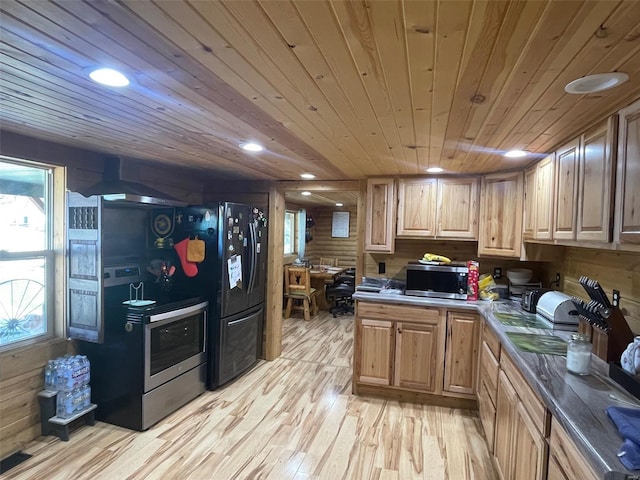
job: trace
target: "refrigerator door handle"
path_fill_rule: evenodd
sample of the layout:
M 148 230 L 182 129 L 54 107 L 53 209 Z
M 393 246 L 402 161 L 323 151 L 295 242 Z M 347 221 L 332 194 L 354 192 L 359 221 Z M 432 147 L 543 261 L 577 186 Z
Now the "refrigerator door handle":
M 249 279 L 248 293 L 252 293 L 255 285 L 256 269 L 256 256 L 257 258 L 256 249 L 256 242 L 255 227 L 252 221 L 249 225 L 250 240 L 251 248 L 250 278 Z
M 255 223 L 252 224 L 253 232 L 253 248 L 254 246 L 253 253 L 254 251 L 253 258 L 254 258 L 253 263 L 253 280 L 252 291 L 255 291 L 256 287 L 256 284 L 258 280 L 258 270 L 259 266 L 258 257 L 258 251 L 257 246 L 258 240 L 257 231 L 257 227 Z

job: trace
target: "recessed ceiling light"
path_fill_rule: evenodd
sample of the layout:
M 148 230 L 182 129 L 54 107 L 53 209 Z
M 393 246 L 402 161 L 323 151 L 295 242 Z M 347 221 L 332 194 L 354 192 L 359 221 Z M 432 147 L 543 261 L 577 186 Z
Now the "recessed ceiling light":
M 565 92 L 573 94 L 585 94 L 597 92 L 609 89 L 627 81 L 629 77 L 626 73 L 616 72 L 609 73 L 605 73 L 589 75 L 575 80 L 565 86 Z
M 240 145 L 241 148 L 247 151 L 254 152 L 258 152 L 263 150 L 262 146 L 256 143 L 251 142 L 247 142 Z
M 306 196 L 310 196 L 311 194 L 311 192 L 307 191 L 303 191 L 302 190 L 301 195 Z
M 521 150 L 510 150 L 503 154 L 503 156 L 510 158 L 519 158 L 527 156 L 529 152 Z
M 101 68 L 93 71 L 89 73 L 90 78 L 94 81 L 103 85 L 114 87 L 123 87 L 129 85 L 129 81 L 125 75 L 118 71 L 110 68 Z
M 426 169 L 426 172 L 431 173 L 439 173 L 443 172 L 443 169 L 439 167 L 431 167 Z
M 301 176 L 300 177 L 304 179 L 314 179 L 315 177 L 316 176 L 310 173 L 303 173 L 299 175 Z
M 342 207 L 343 205 L 343 203 L 336 203 L 335 205 L 338 207 Z

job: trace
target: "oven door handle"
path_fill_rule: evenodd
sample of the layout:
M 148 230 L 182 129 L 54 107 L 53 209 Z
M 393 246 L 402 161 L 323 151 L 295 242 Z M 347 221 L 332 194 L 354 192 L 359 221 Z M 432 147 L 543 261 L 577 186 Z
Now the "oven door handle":
M 154 315 L 150 315 L 148 318 L 148 323 L 153 323 L 169 319 L 169 320 L 174 321 L 187 316 L 191 314 L 200 310 L 205 310 L 205 313 L 208 305 L 208 301 L 204 301 L 195 305 Z

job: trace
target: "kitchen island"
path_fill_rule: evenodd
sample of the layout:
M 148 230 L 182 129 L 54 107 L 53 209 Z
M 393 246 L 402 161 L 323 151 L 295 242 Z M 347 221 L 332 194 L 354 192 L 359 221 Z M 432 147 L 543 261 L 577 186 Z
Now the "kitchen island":
M 550 335 L 567 339 L 570 333 L 508 325 L 500 321 L 506 316 L 521 314 L 518 304 L 512 302 L 500 303 L 447 300 L 364 292 L 356 292 L 356 344 L 354 363 L 354 393 L 372 393 L 371 389 L 360 387 L 370 381 L 357 370 L 370 367 L 370 358 L 365 359 L 369 363 L 363 367 L 359 335 L 368 328 L 376 329 L 379 337 L 383 337 L 388 325 L 381 320 L 369 320 L 359 312 L 371 312 L 373 306 L 385 306 L 387 318 L 392 318 L 394 308 L 417 307 L 414 312 L 438 312 L 440 346 L 446 350 L 449 346 L 451 312 L 467 312 L 477 314 L 483 330 L 482 341 L 471 340 L 472 348 L 464 355 L 472 355 L 471 364 L 475 366 L 474 396 L 480 401 L 481 418 L 487 432 L 487 423 L 483 417 L 483 397 L 478 393 L 485 385 L 476 378 L 482 377 L 487 346 L 499 342 L 495 360 L 495 368 L 489 376 L 495 379 L 497 394 L 492 395 L 495 404 L 491 430 L 487 435 L 490 450 L 494 452 L 498 469 L 505 478 L 548 478 L 573 478 L 603 478 L 607 472 L 614 471 L 634 475 L 618 461 L 617 452 L 623 440 L 604 411 L 609 406 L 631 406 L 612 399 L 610 394 L 640 408 L 640 402 L 622 389 L 608 377 L 608 364 L 592 355 L 591 375 L 577 376 L 567 372 L 565 356 L 524 352 L 513 343 L 508 333 L 522 333 Z M 418 325 L 420 318 L 407 318 L 407 309 L 401 314 L 388 330 L 392 339 L 402 335 L 404 325 L 415 320 Z M 517 446 L 521 446 L 529 464 L 526 476 L 517 464 Z M 373 379 L 379 390 L 401 391 L 396 382 L 383 383 L 385 379 Z M 434 372 L 438 385 L 431 393 L 447 395 L 446 381 L 443 389 L 442 372 Z M 557 439 L 570 442 L 569 449 L 580 459 L 584 458 L 583 465 L 571 465 L 573 457 L 565 455 L 565 445 Z M 428 353 L 441 356 L 440 368 L 448 368 L 454 360 L 436 349 Z M 389 342 L 391 353 L 379 348 L 380 354 L 389 356 L 393 362 L 395 339 Z M 389 369 L 391 378 L 398 371 L 396 366 Z M 513 450 L 505 456 L 505 445 Z M 480 356 L 483 364 L 480 369 Z

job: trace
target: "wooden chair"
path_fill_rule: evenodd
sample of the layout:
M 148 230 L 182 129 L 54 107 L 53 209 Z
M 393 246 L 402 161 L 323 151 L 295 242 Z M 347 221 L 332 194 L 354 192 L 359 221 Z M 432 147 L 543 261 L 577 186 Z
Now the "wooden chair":
M 325 258 L 321 257 L 320 260 L 320 265 L 324 266 L 328 266 L 337 267 L 338 265 L 338 259 L 336 258 Z
M 284 292 L 287 299 L 287 303 L 284 317 L 288 319 L 291 315 L 291 310 L 303 310 L 305 320 L 309 321 L 311 316 L 316 316 L 318 312 L 317 299 L 317 289 L 311 288 L 310 279 L 310 268 L 303 267 L 285 266 Z

